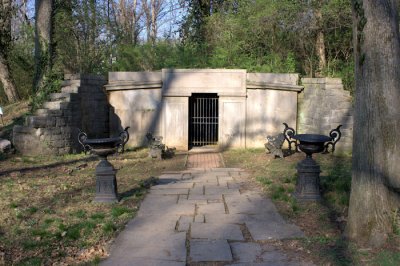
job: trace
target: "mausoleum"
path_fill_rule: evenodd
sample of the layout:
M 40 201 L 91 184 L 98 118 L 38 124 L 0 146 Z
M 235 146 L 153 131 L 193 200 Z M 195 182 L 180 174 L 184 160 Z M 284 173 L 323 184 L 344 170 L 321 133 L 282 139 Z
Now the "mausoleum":
M 164 69 L 160 72 L 111 72 L 106 86 L 109 102 L 113 109 L 115 116 L 111 120 L 111 131 L 117 132 L 129 125 L 132 137 L 128 145 L 135 146 L 141 145 L 147 132 L 162 136 L 166 145 L 185 150 L 195 146 L 214 145 L 239 148 L 262 147 L 265 141 L 266 134 L 276 134 L 282 131 L 284 121 L 296 128 L 298 94 L 304 87 L 299 85 L 299 74 L 283 74 L 249 73 L 242 69 Z

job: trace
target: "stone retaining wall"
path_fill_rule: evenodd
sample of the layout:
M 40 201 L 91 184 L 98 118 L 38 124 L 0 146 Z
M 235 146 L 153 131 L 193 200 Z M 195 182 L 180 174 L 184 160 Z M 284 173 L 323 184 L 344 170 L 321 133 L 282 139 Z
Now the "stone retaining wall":
M 108 82 L 103 78 L 95 76 L 85 75 L 66 75 L 66 79 L 62 85 L 61 93 L 54 93 L 50 95 L 50 101 L 44 103 L 42 109 L 38 109 L 35 114 L 26 118 L 25 125 L 21 126 L 15 126 L 13 129 L 13 144 L 17 151 L 25 155 L 61 155 L 80 151 L 81 147 L 77 141 L 78 129 L 81 129 L 87 133 L 89 137 L 109 137 L 109 109 L 107 101 L 107 97 L 103 90 L 103 86 Z
M 311 133 L 328 135 L 331 129 L 336 128 L 339 124 L 344 125 L 341 127 L 342 137 L 336 147 L 336 152 L 351 152 L 352 148 L 353 128 L 353 109 L 352 98 L 349 92 L 344 90 L 341 79 L 335 78 L 303 78 L 302 81 L 304 88 L 303 92 L 299 94 L 298 101 L 298 118 L 297 133 Z

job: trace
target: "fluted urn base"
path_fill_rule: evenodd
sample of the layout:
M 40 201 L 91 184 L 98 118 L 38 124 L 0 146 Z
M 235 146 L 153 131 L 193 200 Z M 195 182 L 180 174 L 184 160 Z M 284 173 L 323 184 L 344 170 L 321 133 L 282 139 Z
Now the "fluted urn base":
M 305 159 L 298 163 L 297 168 L 298 176 L 295 190 L 294 195 L 296 199 L 300 202 L 305 201 L 321 201 L 321 196 L 319 186 L 320 167 L 311 156 L 307 156 Z
M 116 177 L 116 171 L 112 165 L 112 164 L 107 161 L 106 157 L 102 157 L 100 162 L 96 167 L 96 195 L 94 201 L 96 202 L 109 203 L 113 203 L 118 202 L 117 182 Z

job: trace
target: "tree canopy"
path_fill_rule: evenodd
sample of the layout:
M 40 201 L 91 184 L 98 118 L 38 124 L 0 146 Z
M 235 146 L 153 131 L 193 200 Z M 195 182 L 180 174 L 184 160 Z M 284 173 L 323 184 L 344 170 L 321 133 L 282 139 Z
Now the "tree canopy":
M 7 13 L 13 21 L 9 48 L 7 54 L 11 77 L 16 85 L 17 93 L 23 98 L 27 98 L 34 93 L 34 79 L 38 79 L 38 64 L 47 60 L 51 69 L 46 83 L 42 83 L 42 87 L 54 79 L 61 78 L 63 73 L 93 73 L 104 74 L 110 71 L 121 70 L 125 71 L 158 70 L 162 68 L 244 68 L 250 71 L 273 72 L 297 72 L 307 76 L 332 76 L 344 78 L 346 89 L 353 90 L 353 81 L 351 22 L 351 6 L 348 0 L 280 0 L 178 0 L 127 0 L 121 1 L 111 0 L 91 1 L 71 0 L 66 1 L 56 0 L 15 0 L 10 2 L 14 12 Z M 51 20 L 51 39 L 48 45 L 52 54 L 42 54 L 48 58 L 39 60 L 36 47 L 36 62 L 33 47 L 35 43 L 35 15 L 40 4 L 45 2 L 52 3 Z M 0 101 L 4 103 L 8 99 L 2 88 L 0 92 Z

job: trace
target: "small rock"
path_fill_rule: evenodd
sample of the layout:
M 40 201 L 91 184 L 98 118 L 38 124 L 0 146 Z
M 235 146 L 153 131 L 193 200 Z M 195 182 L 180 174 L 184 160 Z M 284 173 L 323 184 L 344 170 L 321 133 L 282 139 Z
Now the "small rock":
M 339 222 L 345 222 L 347 219 L 343 216 L 341 216 L 337 218 L 336 221 Z
M 87 163 L 83 163 L 85 164 L 82 164 L 76 167 L 77 170 L 79 170 L 83 169 L 89 165 Z
M 11 142 L 8 140 L 4 139 L 0 139 L 0 153 L 10 153 L 12 150 Z

